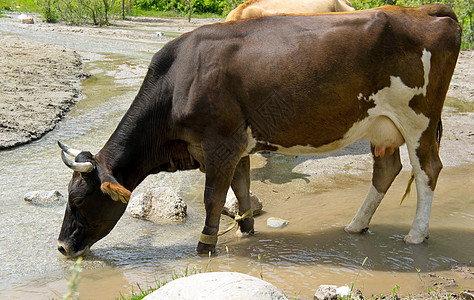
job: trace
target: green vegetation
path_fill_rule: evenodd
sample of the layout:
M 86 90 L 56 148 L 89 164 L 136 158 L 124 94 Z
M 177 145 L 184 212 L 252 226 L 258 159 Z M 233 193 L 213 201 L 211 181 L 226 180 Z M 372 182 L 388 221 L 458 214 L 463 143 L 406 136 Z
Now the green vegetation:
M 38 6 L 36 0 L 0 0 L 0 10 L 5 11 L 10 11 L 14 10 L 19 11 L 28 11 L 39 12 Z
M 0 0 L 0 10 L 34 11 L 42 13 L 44 18 L 47 22 L 65 22 L 69 24 L 80 24 L 89 23 L 100 26 L 109 25 L 114 18 L 123 18 L 132 15 L 167 17 L 185 16 L 189 18 L 194 17 L 224 17 L 234 8 L 245 1 L 243 0 Z M 474 48 L 474 1 L 470 0 L 351 0 L 353 7 L 357 9 L 366 9 L 386 5 L 398 5 L 410 7 L 433 3 L 444 3 L 452 6 L 456 13 L 463 30 L 463 49 Z
M 451 6 L 457 15 L 459 22 L 463 29 L 462 48 L 465 49 L 470 49 L 474 48 L 474 1 L 470 0 L 354 0 L 350 2 L 356 10 L 365 9 L 386 5 L 399 5 L 409 7 L 416 7 L 424 4 L 437 3 L 447 4 Z
M 136 292 L 132 290 L 130 295 L 126 296 L 121 295 L 115 298 L 117 300 L 141 300 L 146 296 L 152 293 L 156 290 L 165 285 L 169 281 L 165 280 L 159 280 L 155 279 L 155 286 L 146 288 L 147 289 L 142 289 L 138 283 L 137 285 L 139 290 L 140 291 Z M 194 267 L 190 269 L 188 265 L 183 272 L 179 275 L 176 271 L 172 271 L 171 276 L 171 281 L 175 280 L 182 277 L 186 277 L 197 274 L 202 273 L 201 269 Z M 209 261 L 206 269 L 208 268 L 210 261 Z
M 81 279 L 79 275 L 82 271 L 81 263 L 82 263 L 83 258 L 79 257 L 76 261 L 75 265 L 72 268 L 72 273 L 71 277 L 68 282 L 68 292 L 64 295 L 62 299 L 65 300 L 69 300 L 78 299 L 78 296 L 76 292 L 78 286 Z

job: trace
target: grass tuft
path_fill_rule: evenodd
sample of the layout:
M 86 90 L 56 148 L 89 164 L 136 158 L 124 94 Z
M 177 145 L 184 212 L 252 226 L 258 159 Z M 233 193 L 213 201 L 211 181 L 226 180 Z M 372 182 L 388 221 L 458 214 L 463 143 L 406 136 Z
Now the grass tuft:
M 79 298 L 77 293 L 76 292 L 78 286 L 81 278 L 80 277 L 80 273 L 82 272 L 82 268 L 81 265 L 83 258 L 79 257 L 76 261 L 75 265 L 72 268 L 72 273 L 71 277 L 68 282 L 68 289 L 67 293 L 63 296 L 63 300 L 77 299 Z

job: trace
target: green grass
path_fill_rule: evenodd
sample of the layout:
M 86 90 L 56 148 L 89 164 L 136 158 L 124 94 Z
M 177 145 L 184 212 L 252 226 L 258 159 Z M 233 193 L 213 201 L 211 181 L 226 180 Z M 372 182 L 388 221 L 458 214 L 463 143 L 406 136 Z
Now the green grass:
M 0 0 L 0 10 L 9 11 L 22 11 L 35 12 L 39 12 L 39 7 L 36 1 L 34 0 Z
M 168 280 L 164 279 L 159 280 L 155 278 L 155 282 L 153 286 L 150 286 L 144 289 L 137 283 L 138 291 L 132 290 L 130 295 L 121 295 L 115 298 L 117 300 L 140 300 L 152 293 L 161 287 L 168 283 Z M 175 280 L 179 278 L 186 277 L 197 274 L 202 273 L 202 271 L 195 267 L 190 269 L 188 265 L 183 272 L 179 274 L 173 270 L 171 273 L 171 281 Z M 209 266 L 210 260 L 206 266 L 206 270 Z
M 133 12 L 133 16 L 153 17 L 164 18 L 187 18 L 188 16 L 189 15 L 181 13 L 174 11 L 167 11 L 147 10 L 139 9 L 135 8 Z M 195 18 L 223 18 L 226 16 L 216 14 L 206 13 L 201 14 L 193 13 L 192 15 L 192 19 Z
M 79 257 L 76 261 L 75 265 L 72 268 L 72 273 L 71 277 L 68 281 L 68 289 L 67 293 L 63 296 L 62 300 L 67 300 L 78 299 L 78 295 L 76 291 L 81 279 L 80 274 L 82 270 L 81 264 L 83 259 L 82 257 Z

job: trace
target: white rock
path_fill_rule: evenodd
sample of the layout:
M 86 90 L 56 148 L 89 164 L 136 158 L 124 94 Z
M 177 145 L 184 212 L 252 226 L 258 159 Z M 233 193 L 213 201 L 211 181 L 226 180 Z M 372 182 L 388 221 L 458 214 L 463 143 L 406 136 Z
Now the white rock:
M 267 226 L 274 228 L 281 228 L 287 225 L 289 222 L 290 221 L 279 218 L 275 217 L 271 217 L 267 219 Z
M 344 299 L 348 299 L 350 298 L 351 290 L 348 286 L 344 286 L 338 287 L 335 285 L 321 285 L 315 293 L 314 298 L 316 300 L 329 300 Z
M 229 189 L 227 194 L 226 201 L 225 205 L 224 206 L 223 213 L 229 216 L 234 217 L 239 212 L 239 208 L 238 201 L 232 189 Z M 254 217 L 255 216 L 261 213 L 263 207 L 262 202 L 257 196 L 250 191 L 250 200 L 251 208 L 253 212 Z
M 52 191 L 38 190 L 40 191 L 35 191 L 29 192 L 24 195 L 24 200 L 33 204 L 42 206 L 47 205 L 64 204 L 66 201 L 64 196 L 58 191 Z
M 341 286 L 336 289 L 336 293 L 339 298 L 341 298 L 349 296 L 351 293 L 351 289 L 347 286 Z
M 160 300 L 165 299 L 170 300 L 227 299 L 266 300 L 279 300 L 288 299 L 275 286 L 258 278 L 253 277 L 245 274 L 234 272 L 211 272 L 209 273 L 202 273 L 186 277 L 180 278 L 170 282 L 144 298 L 144 300 Z
M 34 24 L 34 18 L 26 15 L 26 14 L 23 13 L 19 15 L 18 18 L 20 20 L 21 24 Z
M 161 187 L 146 191 L 145 193 L 139 194 L 131 198 L 127 208 L 127 210 L 133 217 L 146 219 L 154 222 L 173 221 L 181 221 L 185 219 L 187 215 L 187 205 L 170 187 Z
M 314 296 L 314 300 L 337 300 L 337 296 L 336 289 L 337 291 L 337 286 L 333 285 L 320 285 L 320 286 L 317 291 L 316 291 Z

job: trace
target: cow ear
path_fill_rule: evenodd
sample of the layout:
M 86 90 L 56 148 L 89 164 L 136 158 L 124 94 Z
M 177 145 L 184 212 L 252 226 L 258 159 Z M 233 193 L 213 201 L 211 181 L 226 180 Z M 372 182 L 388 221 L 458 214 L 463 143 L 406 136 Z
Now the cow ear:
M 131 196 L 131 192 L 124 187 L 119 184 L 110 182 L 104 182 L 101 184 L 101 188 L 102 192 L 110 196 L 115 201 L 122 201 L 120 202 L 127 204 Z

